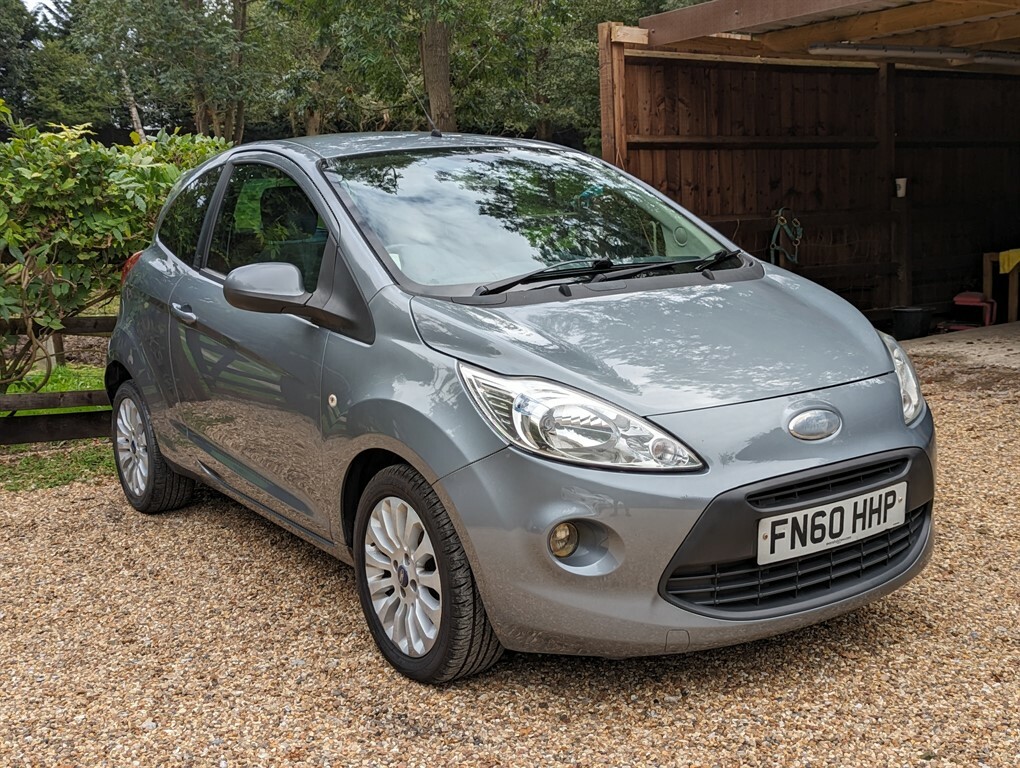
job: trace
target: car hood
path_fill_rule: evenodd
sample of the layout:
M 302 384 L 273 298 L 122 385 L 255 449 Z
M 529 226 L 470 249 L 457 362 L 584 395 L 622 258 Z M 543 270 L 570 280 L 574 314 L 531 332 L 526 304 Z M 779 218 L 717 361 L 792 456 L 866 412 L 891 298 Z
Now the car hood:
M 466 305 L 439 299 L 416 297 L 411 302 L 413 317 L 426 345 L 461 360 L 506 375 L 534 376 L 557 381 L 603 398 L 643 416 L 693 410 L 805 392 L 878 376 L 893 370 L 889 355 L 873 328 L 857 310 L 822 287 L 777 268 L 768 268 L 763 278 L 730 283 L 707 281 L 698 285 L 515 306 Z

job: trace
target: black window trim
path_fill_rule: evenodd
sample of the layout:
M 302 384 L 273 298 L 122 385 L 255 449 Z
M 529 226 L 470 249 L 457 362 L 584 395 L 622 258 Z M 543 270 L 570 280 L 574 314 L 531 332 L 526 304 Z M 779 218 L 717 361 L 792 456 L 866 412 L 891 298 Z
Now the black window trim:
M 218 208 L 219 202 L 223 192 L 225 175 L 223 172 L 228 164 L 222 158 L 218 158 L 207 166 L 200 166 L 180 180 L 180 185 L 164 205 L 156 224 L 154 238 L 165 251 L 179 261 L 195 269 L 201 255 L 207 247 L 209 238 L 211 234 L 210 212 Z M 181 195 L 197 180 L 213 172 L 219 173 L 216 183 L 204 216 L 195 252 L 189 260 L 174 252 L 168 244 L 164 242 L 160 236 L 164 221 L 168 213 Z

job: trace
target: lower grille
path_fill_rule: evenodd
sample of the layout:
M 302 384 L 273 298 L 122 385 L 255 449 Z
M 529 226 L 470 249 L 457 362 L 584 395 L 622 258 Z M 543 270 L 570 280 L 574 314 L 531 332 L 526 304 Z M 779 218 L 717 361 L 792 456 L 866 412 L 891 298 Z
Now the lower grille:
M 921 535 L 931 505 L 927 504 L 910 512 L 902 526 L 866 539 L 826 551 L 766 566 L 759 566 L 754 559 L 686 571 L 679 569 L 673 572 L 664 585 L 665 597 L 684 608 L 710 608 L 715 613 L 761 612 L 785 607 L 823 595 L 827 592 L 846 589 L 884 571 L 902 565 Z

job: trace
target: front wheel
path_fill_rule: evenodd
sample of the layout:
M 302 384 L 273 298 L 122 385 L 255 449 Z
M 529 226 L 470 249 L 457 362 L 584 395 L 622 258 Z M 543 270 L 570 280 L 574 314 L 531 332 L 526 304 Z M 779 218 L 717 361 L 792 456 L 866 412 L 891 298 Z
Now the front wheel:
M 368 484 L 360 501 L 355 527 L 355 558 L 359 598 L 371 632 L 386 660 L 405 676 L 422 682 L 441 683 L 476 674 L 492 666 L 504 652 L 488 620 L 465 553 L 442 502 L 422 476 L 407 465 L 397 465 L 381 470 Z
M 118 388 L 113 401 L 112 436 L 117 472 L 125 495 L 133 507 L 142 513 L 157 513 L 171 510 L 184 505 L 190 500 L 194 489 L 195 481 L 178 473 L 164 460 L 152 427 L 149 412 L 141 394 L 133 382 L 127 381 Z

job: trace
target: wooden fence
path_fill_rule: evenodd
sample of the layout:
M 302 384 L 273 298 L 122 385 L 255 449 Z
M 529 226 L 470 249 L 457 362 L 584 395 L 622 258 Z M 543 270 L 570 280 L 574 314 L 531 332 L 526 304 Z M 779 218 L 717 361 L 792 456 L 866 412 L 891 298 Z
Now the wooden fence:
M 827 65 L 681 53 L 634 45 L 619 28 L 600 28 L 603 156 L 662 191 L 758 256 L 767 257 L 776 211 L 784 207 L 796 213 L 805 227 L 799 263 L 791 268 L 831 288 L 862 309 L 880 312 L 896 305 L 917 304 L 945 307 L 961 289 L 981 290 L 982 254 L 1020 246 L 1020 89 L 1016 77 L 906 69 L 887 64 Z M 895 198 L 895 178 L 907 178 L 906 197 Z
M 0 412 L 9 414 L 0 417 L 0 445 L 67 440 L 108 436 L 111 430 L 110 404 L 105 390 L 79 390 L 79 391 L 0 395 Z M 73 317 L 66 321 L 62 335 L 91 336 L 107 336 L 113 331 L 116 317 Z M 19 415 L 21 411 L 31 411 L 89 407 L 106 406 L 101 410 L 81 411 L 72 413 Z M 23 332 L 23 326 L 15 322 L 0 327 L 0 332 L 13 333 Z

